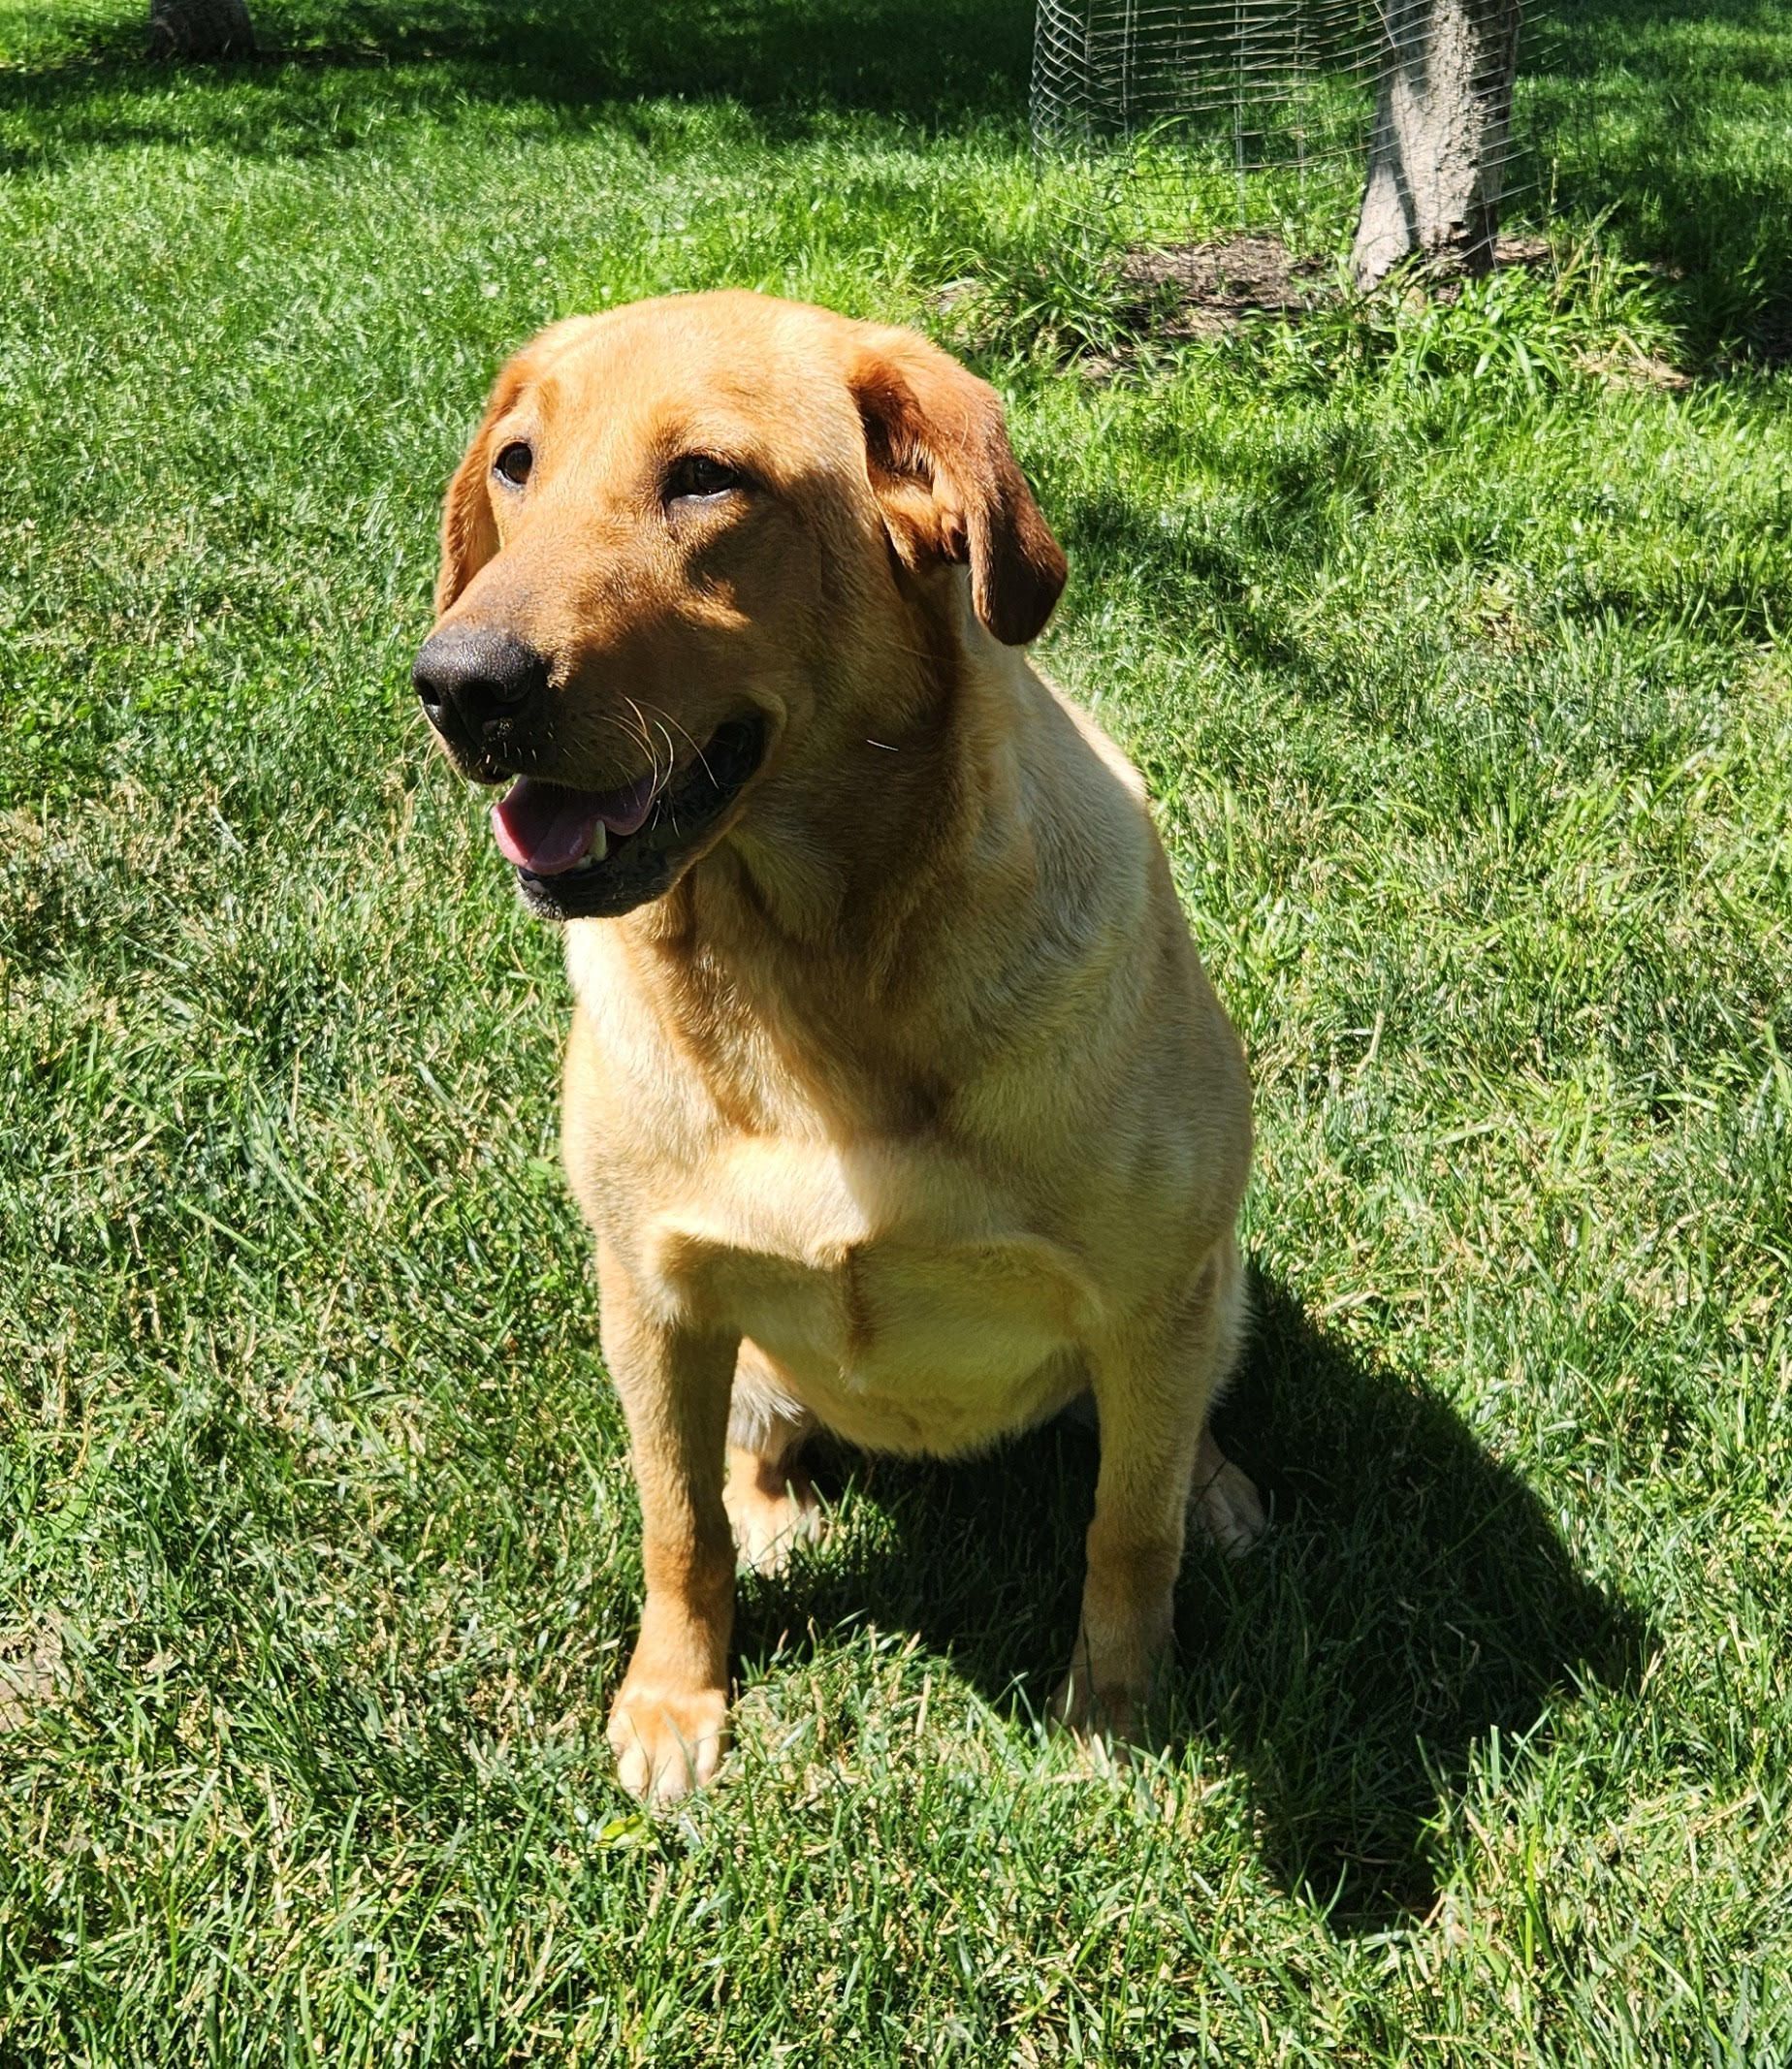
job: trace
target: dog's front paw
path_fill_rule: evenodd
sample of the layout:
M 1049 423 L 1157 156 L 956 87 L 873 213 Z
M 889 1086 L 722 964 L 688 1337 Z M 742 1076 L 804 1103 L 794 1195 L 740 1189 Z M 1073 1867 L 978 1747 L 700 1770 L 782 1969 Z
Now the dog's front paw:
M 1094 1764 L 1102 1768 L 1124 1761 L 1129 1747 L 1145 1743 L 1141 1721 L 1146 1704 L 1145 1693 L 1117 1683 L 1103 1687 L 1077 1669 L 1064 1678 L 1052 1699 L 1048 1714 L 1052 1728 L 1074 1737 Z
M 619 1780 L 631 1797 L 667 1804 L 711 1782 L 728 1743 L 727 1696 L 724 1689 L 708 1689 L 683 1694 L 634 1690 L 625 1683 L 612 1709 L 606 1735 L 617 1760 Z

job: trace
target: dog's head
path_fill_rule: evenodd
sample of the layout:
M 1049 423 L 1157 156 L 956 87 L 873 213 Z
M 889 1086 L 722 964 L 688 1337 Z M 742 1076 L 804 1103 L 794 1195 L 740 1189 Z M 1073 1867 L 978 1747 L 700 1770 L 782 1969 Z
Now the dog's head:
M 1065 561 L 1011 454 L 995 392 L 920 336 L 751 294 L 721 293 L 651 302 L 551 326 L 505 366 L 446 495 L 434 626 L 413 670 L 425 710 L 457 768 L 482 781 L 516 780 L 493 812 L 495 835 L 533 908 L 555 918 L 618 914 L 662 894 L 751 808 L 755 787 L 773 768 L 795 773 L 877 722 L 878 653 L 913 653 L 917 613 L 936 616 L 951 635 L 1023 645 L 1040 631 L 1065 583 Z

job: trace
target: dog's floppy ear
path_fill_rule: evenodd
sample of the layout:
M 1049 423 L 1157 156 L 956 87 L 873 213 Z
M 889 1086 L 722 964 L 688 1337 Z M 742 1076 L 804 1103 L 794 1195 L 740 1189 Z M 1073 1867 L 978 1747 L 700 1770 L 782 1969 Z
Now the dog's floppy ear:
M 439 619 L 499 549 L 489 486 L 492 426 L 512 406 L 526 384 L 542 372 L 555 355 L 554 347 L 587 321 L 578 317 L 549 326 L 512 358 L 500 371 L 491 391 L 482 418 L 452 478 L 445 497 L 440 535 L 440 559 L 432 605 Z
M 893 547 L 903 564 L 913 572 L 940 562 L 969 563 L 976 615 L 1006 645 L 1023 646 L 1040 633 L 1066 583 L 1067 564 L 1008 444 L 1000 398 L 992 388 L 915 334 L 891 330 L 861 334 L 848 378 L 864 427 L 868 475 Z

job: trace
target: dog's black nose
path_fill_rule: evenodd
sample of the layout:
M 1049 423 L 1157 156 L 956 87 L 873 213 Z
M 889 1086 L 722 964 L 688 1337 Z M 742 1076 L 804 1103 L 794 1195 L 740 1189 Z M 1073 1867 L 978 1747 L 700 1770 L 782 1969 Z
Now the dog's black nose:
M 413 681 L 428 717 L 449 746 L 478 756 L 499 746 L 525 727 L 547 688 L 547 666 L 542 656 L 518 636 L 500 629 L 449 625 L 432 635 L 421 649 L 413 668 Z

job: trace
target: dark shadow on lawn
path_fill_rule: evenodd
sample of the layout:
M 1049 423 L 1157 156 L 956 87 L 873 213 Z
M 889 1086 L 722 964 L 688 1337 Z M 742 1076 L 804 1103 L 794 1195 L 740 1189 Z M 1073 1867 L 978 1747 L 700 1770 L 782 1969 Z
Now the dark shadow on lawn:
M 750 8 L 698 0 L 642 7 L 625 0 L 550 0 L 527 9 L 496 0 L 432 4 L 259 7 L 255 10 L 270 54 L 252 62 L 187 68 L 148 62 L 115 39 L 30 72 L 0 73 L 0 106 L 33 135 L 0 156 L 18 166 L 85 149 L 161 142 L 216 146 L 247 156 L 293 157 L 356 146 L 397 108 L 448 120 L 468 102 L 496 104 L 560 130 L 615 119 L 625 104 L 645 98 L 732 103 L 755 113 L 769 137 L 799 136 L 838 113 L 881 114 L 934 128 L 986 119 L 1024 121 L 1032 24 L 1030 0 L 977 0 L 946 12 L 922 0 L 766 0 Z M 221 84 L 230 92 L 172 90 Z
M 1149 598 L 1150 621 L 1160 640 L 1210 639 L 1217 622 L 1235 660 L 1279 676 L 1282 684 L 1321 708 L 1335 709 L 1339 688 L 1336 669 L 1304 646 L 1279 594 L 1259 595 L 1252 579 L 1258 561 L 1272 557 L 1289 571 L 1320 570 L 1347 523 L 1336 505 L 1341 493 L 1355 491 L 1364 510 L 1403 491 L 1385 454 L 1386 430 L 1365 413 L 1328 427 L 1322 437 L 1252 455 L 1248 511 L 1210 527 L 1192 516 L 1186 529 L 1168 527 L 1162 507 L 1131 494 L 1115 474 L 1097 482 L 1052 479 L 1053 455 L 1024 453 L 1071 562 L 1071 583 L 1057 624 L 1069 626 L 1111 597 Z M 1557 607 L 1561 618 L 1596 623 L 1615 612 L 1633 627 L 1679 624 L 1688 607 L 1688 590 L 1666 590 L 1652 571 L 1639 563 L 1614 560 L 1600 568 L 1598 581 L 1566 594 Z M 1734 628 L 1738 637 L 1768 642 L 1776 638 L 1780 599 L 1748 566 L 1733 563 L 1697 569 L 1685 579 L 1711 621 Z M 1431 548 L 1444 564 L 1498 558 L 1500 545 L 1441 528 Z M 1136 434 L 1149 451 L 1154 441 L 1170 452 L 1178 431 L 1168 422 Z M 1186 772 L 1162 776 L 1165 796 Z
M 1372 1363 L 1309 1320 L 1285 1289 L 1258 1281 L 1256 1328 L 1237 1383 L 1215 1420 L 1223 1443 L 1273 1501 L 1275 1521 L 1263 1545 L 1234 1564 L 1200 1544 L 1191 1549 L 1179 1596 L 1178 1738 L 1217 1739 L 1249 1773 L 1272 1868 L 1285 1887 L 1328 1907 L 1334 1930 L 1372 1930 L 1430 1908 L 1437 1892 L 1426 1829 L 1491 1732 L 1524 1737 L 1584 1677 L 1616 1684 L 1640 1671 L 1647 1632 L 1626 1607 L 1579 1575 L 1538 1500 L 1517 1474 L 1491 1457 L 1450 1408 Z M 823 1491 L 849 1472 L 882 1512 L 896 1542 L 847 1566 L 825 1561 L 790 1583 L 749 1590 L 740 1628 L 743 1657 L 759 1658 L 803 1630 L 857 1619 L 918 1634 L 1008 1715 L 1039 1714 L 1070 1654 L 1096 1464 L 1094 1436 L 1059 1423 L 974 1466 L 922 1466 L 826 1455 L 816 1462 Z
M 1558 211 L 1581 220 L 1604 215 L 1620 248 L 1671 275 L 1669 299 L 1696 358 L 1737 351 L 1768 365 L 1792 358 L 1792 144 L 1784 114 L 1792 92 L 1792 13 L 1775 0 L 1564 0 L 1550 24 L 1548 55 L 1534 89 L 1542 148 Z

